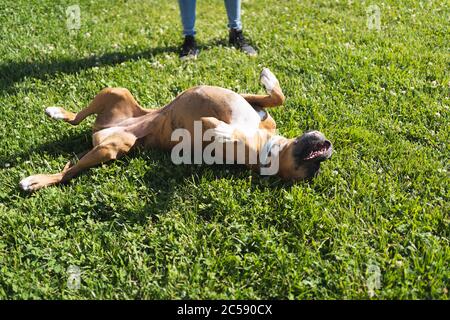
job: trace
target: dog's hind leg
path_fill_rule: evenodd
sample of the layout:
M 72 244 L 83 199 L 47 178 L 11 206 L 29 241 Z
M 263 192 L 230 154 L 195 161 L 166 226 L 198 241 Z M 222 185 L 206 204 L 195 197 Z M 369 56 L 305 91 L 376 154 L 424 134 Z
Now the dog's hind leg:
M 241 95 L 247 102 L 253 106 L 258 107 L 266 108 L 280 106 L 284 103 L 285 97 L 280 86 L 279 82 L 273 73 L 267 68 L 263 68 L 263 69 L 260 75 L 260 81 L 266 89 L 267 95 L 241 94 Z
M 135 117 L 143 115 L 150 111 L 141 108 L 128 90 L 123 88 L 106 88 L 99 92 L 88 106 L 77 113 L 71 112 L 59 107 L 48 107 L 45 111 L 51 118 L 64 121 L 74 125 L 78 124 L 91 114 L 98 114 L 94 127 L 94 131 L 106 128 L 113 126 L 119 122 L 127 119 L 131 117 Z
M 112 160 L 116 159 L 125 154 L 134 146 L 137 140 L 135 135 L 123 131 L 114 133 L 107 137 L 98 145 L 84 155 L 77 163 L 73 164 L 69 162 L 60 173 L 52 174 L 40 174 L 30 176 L 20 181 L 19 186 L 25 191 L 35 191 L 44 187 L 68 181 L 80 172 L 90 167 Z

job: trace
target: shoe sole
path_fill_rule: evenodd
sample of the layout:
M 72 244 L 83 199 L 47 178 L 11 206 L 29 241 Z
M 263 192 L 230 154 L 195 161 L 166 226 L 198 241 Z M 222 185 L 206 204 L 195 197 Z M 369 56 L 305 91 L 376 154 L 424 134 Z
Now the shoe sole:
M 193 60 L 197 60 L 197 55 L 188 55 L 186 56 L 180 57 L 180 60 L 184 61 Z

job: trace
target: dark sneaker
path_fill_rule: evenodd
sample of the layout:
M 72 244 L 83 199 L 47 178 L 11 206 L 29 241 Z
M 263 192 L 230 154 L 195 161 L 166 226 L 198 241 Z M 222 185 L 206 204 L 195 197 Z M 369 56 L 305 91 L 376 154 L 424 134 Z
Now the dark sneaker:
M 242 32 L 242 30 L 231 29 L 229 33 L 229 44 L 244 52 L 250 56 L 256 56 L 257 54 L 256 50 L 248 43 L 244 36 Z
M 181 59 L 183 60 L 188 59 L 196 59 L 198 55 L 199 52 L 194 36 L 185 36 L 184 42 L 183 43 L 181 47 L 180 58 Z

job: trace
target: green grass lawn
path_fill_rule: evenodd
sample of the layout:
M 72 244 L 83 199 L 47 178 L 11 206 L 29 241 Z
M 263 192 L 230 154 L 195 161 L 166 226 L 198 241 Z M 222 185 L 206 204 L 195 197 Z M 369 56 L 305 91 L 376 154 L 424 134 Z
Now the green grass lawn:
M 91 299 L 243 298 L 334 299 L 449 298 L 450 258 L 449 146 L 450 116 L 450 11 L 447 0 L 419 1 L 410 0 L 364 1 L 351 0 L 243 1 L 244 30 L 260 51 L 255 59 L 227 47 L 226 16 L 223 1 L 198 0 L 197 31 L 202 50 L 197 62 L 180 62 L 176 48 L 181 42 L 179 11 L 177 1 L 53 1 L 3 0 L 0 5 L 0 298 Z M 127 87 L 144 107 L 162 107 L 183 90 L 198 84 L 218 85 L 240 92 L 264 92 L 256 77 L 265 65 L 277 75 L 287 98 L 285 106 L 270 111 L 282 135 L 293 138 L 307 129 L 319 129 L 334 143 L 334 157 L 322 165 L 322 172 L 313 182 L 287 185 L 275 178 L 263 178 L 244 168 L 231 166 L 176 166 L 171 163 L 169 154 L 155 150 L 136 151 L 118 161 L 89 170 L 66 185 L 47 188 L 30 195 L 19 191 L 18 182 L 29 174 L 58 172 L 74 154 L 90 148 L 92 118 L 76 127 L 47 119 L 43 108 L 55 105 L 79 111 L 105 86 Z M 81 30 L 69 33 L 66 27 L 66 7 L 78 3 L 81 9 Z M 368 30 L 366 10 L 370 4 L 379 4 L 382 30 Z M 67 287 L 67 268 L 73 264 L 81 269 L 81 287 L 77 290 Z

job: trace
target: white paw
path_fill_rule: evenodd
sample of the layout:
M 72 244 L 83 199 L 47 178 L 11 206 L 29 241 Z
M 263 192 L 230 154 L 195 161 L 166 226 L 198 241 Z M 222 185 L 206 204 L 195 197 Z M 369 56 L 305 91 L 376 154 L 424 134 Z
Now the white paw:
M 60 120 L 64 120 L 65 118 L 65 116 L 61 108 L 57 107 L 48 107 L 45 109 L 45 113 L 49 116 L 54 119 Z
M 37 184 L 33 176 L 29 176 L 29 177 L 22 179 L 19 183 L 20 188 L 25 191 L 32 191 L 33 189 L 33 185 Z
M 225 142 L 229 142 L 234 141 L 233 137 L 233 133 L 234 129 L 233 127 L 223 122 L 220 122 L 218 126 L 213 129 L 214 136 L 216 141 L 224 143 Z
M 279 84 L 278 80 L 277 79 L 273 73 L 267 68 L 263 68 L 263 69 L 260 76 L 260 80 L 266 89 L 268 93 L 271 93 L 274 87 Z

